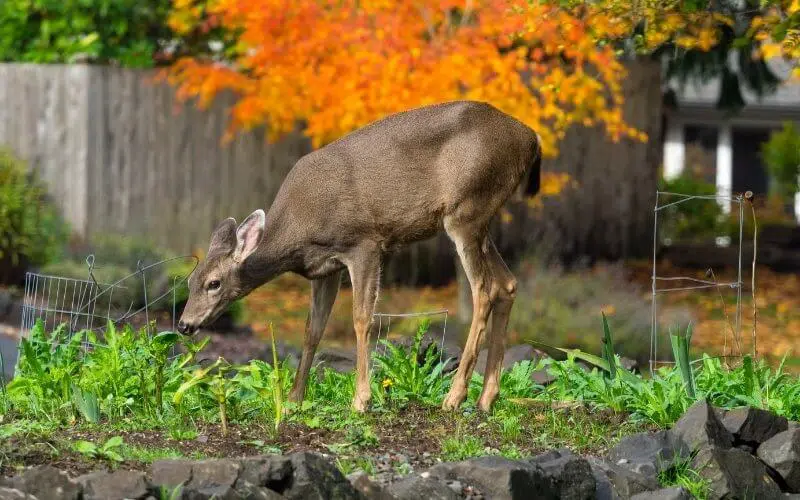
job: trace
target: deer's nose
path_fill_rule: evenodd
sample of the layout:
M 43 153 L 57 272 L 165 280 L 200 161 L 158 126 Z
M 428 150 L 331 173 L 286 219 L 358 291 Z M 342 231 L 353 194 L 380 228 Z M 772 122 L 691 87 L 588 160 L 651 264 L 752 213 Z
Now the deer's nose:
M 179 333 L 184 335 L 190 332 L 191 328 L 191 327 L 184 322 L 183 321 L 179 321 L 177 327 L 177 329 Z

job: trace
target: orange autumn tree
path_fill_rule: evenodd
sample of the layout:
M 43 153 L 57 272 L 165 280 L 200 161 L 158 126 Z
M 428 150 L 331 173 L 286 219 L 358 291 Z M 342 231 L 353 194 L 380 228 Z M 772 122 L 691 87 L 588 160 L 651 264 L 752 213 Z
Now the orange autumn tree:
M 601 123 L 614 139 L 624 136 L 645 139 L 640 133 L 627 126 L 622 118 L 620 83 L 626 74 L 611 46 L 597 47 L 598 29 L 605 29 L 556 6 L 504 0 L 440 1 L 381 0 L 291 1 L 261 0 L 215 0 L 205 3 L 177 0 L 171 26 L 181 34 L 197 28 L 198 23 L 219 23 L 240 35 L 223 62 L 197 58 L 182 58 L 172 67 L 170 76 L 183 97 L 197 96 L 202 107 L 222 90 L 232 90 L 240 97 L 232 111 L 232 131 L 268 122 L 270 139 L 276 139 L 303 121 L 305 132 L 317 147 L 388 114 L 427 104 L 462 98 L 487 101 L 524 122 L 540 134 L 546 156 L 556 155 L 558 140 L 571 125 Z

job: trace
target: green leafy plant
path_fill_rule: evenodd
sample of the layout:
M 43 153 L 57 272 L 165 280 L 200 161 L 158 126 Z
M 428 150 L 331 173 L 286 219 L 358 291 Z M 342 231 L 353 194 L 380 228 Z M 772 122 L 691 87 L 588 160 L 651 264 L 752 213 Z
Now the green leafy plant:
M 28 266 L 41 266 L 61 256 L 69 235 L 69 228 L 47 195 L 46 189 L 35 173 L 29 171 L 25 164 L 5 149 L 0 149 L 0 284 L 20 284 L 24 277 L 24 272 Z
M 762 144 L 760 154 L 773 181 L 771 185 L 771 191 L 786 202 L 790 202 L 800 187 L 799 183 L 800 171 L 800 132 L 794 122 L 788 121 L 783 123 L 781 129 L 772 133 L 768 141 Z
M 688 396 L 693 400 L 697 399 L 696 398 L 694 373 L 691 365 L 689 351 L 689 347 L 692 335 L 692 329 L 691 324 L 687 326 L 686 333 L 682 335 L 670 332 L 670 336 L 673 353 L 676 365 L 686 385 L 686 389 Z
M 89 458 L 106 460 L 114 462 L 120 462 L 124 460 L 119 451 L 122 447 L 124 443 L 122 437 L 115 436 L 110 438 L 100 446 L 89 441 L 81 440 L 76 442 L 74 446 L 75 451 Z
M 429 404 L 439 404 L 446 390 L 451 375 L 444 375 L 443 370 L 449 360 L 440 360 L 434 349 L 426 349 L 421 366 L 418 361 L 422 340 L 429 327 L 429 320 L 423 320 L 419 326 L 408 351 L 402 346 L 394 344 L 386 340 L 381 341 L 386 348 L 386 354 L 376 354 L 374 358 L 377 365 L 377 380 L 382 380 L 381 384 L 389 391 L 390 399 L 403 402 L 414 400 Z
M 211 396 L 218 406 L 219 413 L 219 417 L 223 435 L 227 435 L 228 429 L 228 403 L 236 390 L 235 384 L 232 379 L 226 376 L 231 369 L 231 365 L 220 356 L 216 361 L 207 367 L 195 370 L 187 381 L 186 381 L 178 388 L 173 397 L 173 402 L 179 406 L 186 392 L 194 387 L 198 387 L 205 390 Z

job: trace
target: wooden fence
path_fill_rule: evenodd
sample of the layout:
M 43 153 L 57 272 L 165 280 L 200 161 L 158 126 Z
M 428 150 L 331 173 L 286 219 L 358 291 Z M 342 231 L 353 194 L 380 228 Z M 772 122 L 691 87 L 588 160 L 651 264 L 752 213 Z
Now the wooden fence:
M 0 64 L 0 146 L 9 147 L 46 181 L 51 193 L 75 232 L 86 236 L 103 231 L 138 235 L 178 252 L 187 252 L 207 244 L 210 231 L 222 219 L 231 215 L 240 220 L 256 208 L 268 208 L 286 173 L 301 156 L 310 150 L 310 144 L 298 133 L 273 146 L 267 143 L 261 130 L 239 135 L 235 141 L 223 146 L 220 140 L 228 123 L 231 98 L 219 98 L 208 110 L 200 111 L 191 103 L 180 105 L 171 86 L 153 81 L 154 72 L 83 65 Z

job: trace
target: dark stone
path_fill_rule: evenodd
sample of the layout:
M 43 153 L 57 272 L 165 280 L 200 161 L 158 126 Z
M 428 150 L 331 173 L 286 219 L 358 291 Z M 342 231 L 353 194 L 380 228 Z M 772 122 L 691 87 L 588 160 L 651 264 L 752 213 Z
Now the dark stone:
M 550 479 L 553 490 L 557 491 L 558 498 L 575 500 L 595 498 L 596 490 L 596 481 L 589 463 L 585 458 L 575 455 L 569 450 L 565 448 L 545 453 L 529 460 L 533 464 L 538 465 Z
M 413 475 L 402 479 L 389 485 L 386 490 L 390 497 L 399 500 L 419 500 L 423 499 L 440 500 L 457 500 L 461 497 L 444 483 L 429 477 L 425 477 L 417 475 Z
M 777 434 L 760 445 L 757 451 L 758 457 L 778 473 L 785 483 L 788 490 L 793 493 L 800 493 L 800 428 L 791 429 Z
M 77 482 L 83 486 L 83 500 L 113 500 L 144 499 L 149 495 L 149 485 L 144 473 L 135 471 L 118 470 L 114 472 L 99 471 L 75 478 Z
M 686 445 L 667 431 L 659 431 L 657 432 L 647 432 L 630 435 L 623 438 L 608 454 L 608 459 L 616 465 L 627 469 L 656 481 L 658 473 L 669 467 L 676 457 L 689 457 L 690 451 Z
M 694 467 L 702 477 L 710 481 L 709 500 L 740 498 L 776 499 L 782 496 L 780 488 L 771 477 L 766 466 L 752 455 L 736 448 L 723 449 L 711 447 L 707 447 L 700 450 L 693 462 Z
M 605 471 L 604 467 L 597 465 L 596 461 L 600 461 L 592 456 L 588 460 L 592 469 L 592 473 L 595 479 L 596 485 L 596 494 L 595 498 L 598 500 L 619 500 L 620 496 L 617 494 L 609 477 Z
M 477 486 L 486 497 L 497 500 L 504 500 L 536 498 L 542 500 L 559 498 L 558 493 L 542 468 L 537 465 L 521 461 L 516 461 L 497 456 L 486 456 L 459 462 L 451 462 L 438 464 L 431 468 L 429 472 L 431 476 L 441 479 L 458 479 L 468 484 Z
M 547 367 L 538 370 L 534 370 L 531 374 L 531 380 L 535 383 L 542 386 L 546 386 L 552 383 L 557 380 L 556 376 L 549 373 Z
M 370 479 L 366 473 L 362 471 L 359 471 L 348 476 L 347 478 L 351 483 L 356 491 L 358 491 L 365 500 L 392 500 L 395 498 L 388 493 L 378 484 Z
M 727 430 L 731 433 L 736 440 L 749 445 L 756 445 L 762 443 L 775 435 L 788 429 L 788 420 L 784 417 L 779 416 L 765 410 L 754 408 L 739 408 L 728 411 L 724 416 L 722 421 Z
M 730 448 L 733 444 L 733 437 L 722 423 L 713 407 L 705 401 L 700 401 L 691 406 L 669 431 L 671 435 L 681 441 L 693 452 L 702 447 L 712 446 L 722 449 Z
M 325 500 L 358 499 L 359 494 L 350 483 L 334 465 L 320 455 L 308 452 L 294 453 L 288 456 L 292 464 L 294 473 L 290 487 L 282 492 L 285 497 L 291 499 Z
M 639 364 L 637 360 L 632 359 L 620 356 L 619 362 L 621 366 L 627 370 L 631 371 L 635 371 L 639 368 Z
M 163 487 L 171 490 L 178 486 L 182 486 L 188 483 L 192 477 L 192 470 L 193 462 L 181 459 L 167 459 L 154 461 L 150 469 L 151 482 L 155 488 Z
M 621 467 L 608 461 L 594 458 L 590 458 L 589 462 L 592 467 L 598 486 L 598 498 L 629 498 L 636 494 L 656 490 L 660 487 L 657 480 L 651 477 L 636 473 L 626 468 Z M 605 481 L 606 477 L 611 485 L 611 491 L 607 492 L 607 486 L 603 484 Z
M 666 488 L 655 491 L 640 493 L 633 496 L 630 500 L 690 500 L 692 497 L 683 487 L 674 487 L 672 488 Z
M 38 498 L 32 495 L 23 492 L 17 489 L 4 487 L 0 487 L 0 500 L 39 500 Z
M 504 353 L 503 362 L 503 369 L 508 370 L 515 364 L 524 361 L 529 361 L 536 362 L 539 358 L 538 352 L 530 344 L 519 344 L 507 348 Z M 478 374 L 484 375 L 488 353 L 488 349 L 483 349 L 479 352 L 474 369 Z
M 77 483 L 69 478 L 66 473 L 50 465 L 43 465 L 33 467 L 27 470 L 22 474 L 12 478 L 6 482 L 6 486 L 16 489 L 39 498 L 51 500 L 79 500 L 81 493 L 81 486 Z
M 355 370 L 356 359 L 356 355 L 354 351 L 338 349 L 324 349 L 318 353 L 315 357 L 314 365 L 320 367 L 317 369 L 327 368 L 340 373 L 347 373 Z
M 251 457 L 240 460 L 241 469 L 239 475 L 236 485 L 236 490 L 241 489 L 248 485 L 260 487 L 265 487 L 280 493 L 288 489 L 292 482 L 293 468 L 291 461 L 286 457 L 278 455 L 264 455 L 266 456 Z

